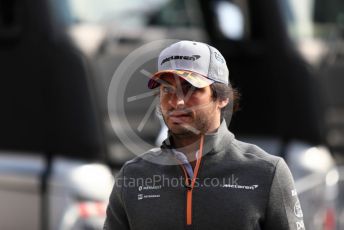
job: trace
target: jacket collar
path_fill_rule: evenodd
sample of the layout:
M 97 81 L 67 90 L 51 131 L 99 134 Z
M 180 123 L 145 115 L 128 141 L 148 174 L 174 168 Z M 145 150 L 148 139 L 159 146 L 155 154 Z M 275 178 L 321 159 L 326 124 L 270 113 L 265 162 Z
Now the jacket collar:
M 235 137 L 234 136 L 228 129 L 227 126 L 226 121 L 223 119 L 218 129 L 215 133 L 211 133 L 205 134 L 205 136 L 203 148 L 203 153 L 202 155 L 204 156 L 208 154 L 210 155 L 215 154 L 224 150 L 230 145 Z M 171 139 L 170 130 L 169 132 L 169 138 L 168 138 L 162 143 L 161 148 L 163 150 L 167 150 L 167 151 L 173 148 L 174 148 Z

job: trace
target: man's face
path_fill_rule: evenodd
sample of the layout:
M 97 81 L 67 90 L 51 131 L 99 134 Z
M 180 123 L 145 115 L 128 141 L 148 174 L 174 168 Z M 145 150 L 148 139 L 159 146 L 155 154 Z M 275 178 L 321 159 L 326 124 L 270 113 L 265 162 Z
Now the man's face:
M 171 76 L 161 77 L 164 83 L 160 85 L 160 105 L 162 114 L 165 122 L 171 132 L 176 135 L 191 135 L 209 132 L 217 128 L 220 118 L 221 107 L 218 101 L 214 101 L 212 97 L 212 92 L 210 86 L 202 88 L 196 88 L 182 78 Z

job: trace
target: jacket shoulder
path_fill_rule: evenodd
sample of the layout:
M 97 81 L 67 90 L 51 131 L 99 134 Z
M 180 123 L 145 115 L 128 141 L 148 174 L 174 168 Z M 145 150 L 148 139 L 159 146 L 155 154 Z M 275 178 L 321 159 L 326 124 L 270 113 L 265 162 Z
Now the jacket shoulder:
M 161 148 L 153 148 L 143 153 L 124 163 L 122 167 L 123 174 L 127 174 L 134 171 L 141 170 L 139 169 L 146 170 L 148 166 L 148 168 L 154 168 L 154 166 L 157 162 L 161 153 Z
M 282 158 L 268 153 L 256 145 L 244 142 L 237 140 L 233 141 L 233 143 L 235 149 L 238 154 L 238 157 L 242 159 L 243 160 L 248 161 L 253 160 L 262 161 L 271 166 L 275 167 Z

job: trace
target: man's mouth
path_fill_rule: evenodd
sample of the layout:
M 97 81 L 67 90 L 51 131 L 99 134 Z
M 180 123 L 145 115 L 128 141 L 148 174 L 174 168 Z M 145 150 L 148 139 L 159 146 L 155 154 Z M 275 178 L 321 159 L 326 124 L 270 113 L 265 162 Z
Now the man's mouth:
M 189 121 L 191 117 L 191 113 L 183 111 L 174 111 L 169 113 L 169 118 L 172 122 L 177 123 L 183 123 Z

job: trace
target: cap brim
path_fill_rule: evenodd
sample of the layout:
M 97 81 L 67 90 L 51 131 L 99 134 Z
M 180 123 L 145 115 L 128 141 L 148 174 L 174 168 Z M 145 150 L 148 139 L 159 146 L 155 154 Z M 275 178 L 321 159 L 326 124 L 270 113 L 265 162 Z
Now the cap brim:
M 159 86 L 162 82 L 160 79 L 161 76 L 165 74 L 172 74 L 176 76 L 180 77 L 184 79 L 197 88 L 203 88 L 214 83 L 214 81 L 209 79 L 202 75 L 191 71 L 183 70 L 164 70 L 156 73 L 152 76 L 148 83 L 148 88 L 153 89 Z

